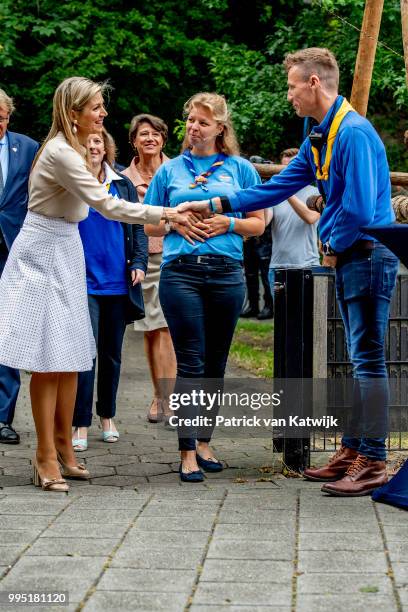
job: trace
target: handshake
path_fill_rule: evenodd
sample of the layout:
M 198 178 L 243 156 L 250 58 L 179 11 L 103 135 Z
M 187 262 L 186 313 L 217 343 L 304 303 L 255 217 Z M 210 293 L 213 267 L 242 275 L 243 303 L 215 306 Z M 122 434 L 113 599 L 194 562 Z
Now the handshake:
M 204 242 L 209 238 L 226 233 L 229 229 L 231 221 L 230 217 L 223 215 L 214 215 L 210 208 L 209 200 L 184 202 L 175 207 L 163 209 L 163 218 L 166 222 L 171 224 L 170 228 L 175 230 L 185 238 L 189 242 L 194 245 L 195 241 Z

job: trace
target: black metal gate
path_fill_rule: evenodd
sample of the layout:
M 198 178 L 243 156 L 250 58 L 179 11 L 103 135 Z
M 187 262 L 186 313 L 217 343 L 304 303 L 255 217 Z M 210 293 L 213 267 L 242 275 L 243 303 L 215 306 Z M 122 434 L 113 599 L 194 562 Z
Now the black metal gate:
M 352 374 L 352 367 L 348 359 L 343 322 L 336 302 L 334 273 L 325 268 L 297 270 L 276 270 L 275 287 L 274 364 L 274 378 L 312 378 L 319 369 L 319 364 L 326 378 L 349 378 Z M 396 380 L 402 383 L 408 379 L 408 274 L 399 274 L 391 305 L 390 317 L 386 342 L 386 356 L 387 368 L 391 381 Z M 285 464 L 295 470 L 303 469 L 310 463 L 310 452 L 335 450 L 340 440 L 340 432 L 314 433 L 310 438 L 292 439 L 274 439 L 275 450 L 283 450 Z M 390 433 L 388 443 L 389 449 L 408 450 L 408 392 L 408 384 L 398 385 L 398 390 L 393 396 L 393 402 L 390 408 L 393 423 L 397 423 L 398 427 Z M 324 337 L 320 353 L 314 344 L 316 324 L 321 326 L 321 333 Z M 316 303 L 325 292 L 325 299 L 320 306 L 320 311 L 316 312 Z M 324 278 L 324 290 L 318 283 Z

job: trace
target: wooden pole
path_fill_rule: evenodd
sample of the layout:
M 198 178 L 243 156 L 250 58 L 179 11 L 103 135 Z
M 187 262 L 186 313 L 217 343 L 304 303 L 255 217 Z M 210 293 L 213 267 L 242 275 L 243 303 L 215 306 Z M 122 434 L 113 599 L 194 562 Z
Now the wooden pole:
M 355 110 L 364 116 L 366 115 L 374 63 L 376 50 L 382 15 L 384 0 L 366 0 L 362 28 L 360 37 L 358 53 L 356 61 L 352 91 L 351 98 L 351 103 Z
M 401 0 L 401 12 L 402 30 L 402 34 L 404 54 L 405 61 L 406 77 L 407 88 L 408 86 L 408 0 Z

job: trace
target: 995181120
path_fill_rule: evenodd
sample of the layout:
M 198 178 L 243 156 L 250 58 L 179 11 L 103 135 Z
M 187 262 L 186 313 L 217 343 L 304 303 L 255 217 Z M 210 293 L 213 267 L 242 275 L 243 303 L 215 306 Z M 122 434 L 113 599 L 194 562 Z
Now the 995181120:
M 19 606 L 19 605 L 30 606 L 54 606 L 52 605 L 67 606 L 69 603 L 69 592 L 67 591 L 0 591 L 0 606 L 6 604 L 10 606 L 14 605 Z

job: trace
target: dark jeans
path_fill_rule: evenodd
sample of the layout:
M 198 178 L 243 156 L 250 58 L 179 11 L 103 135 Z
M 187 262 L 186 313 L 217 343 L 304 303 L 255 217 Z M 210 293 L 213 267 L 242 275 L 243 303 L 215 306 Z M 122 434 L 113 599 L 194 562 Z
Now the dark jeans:
M 116 397 L 119 383 L 121 364 L 121 356 L 123 340 L 126 324 L 125 319 L 127 296 L 123 295 L 102 296 L 96 295 L 88 295 L 88 303 L 92 327 L 98 351 L 98 366 L 96 411 L 98 416 L 105 418 L 114 418 L 116 411 Z M 91 426 L 96 359 L 94 361 L 92 370 L 78 373 L 78 388 L 73 423 L 74 427 L 87 427 Z
M 181 259 L 175 260 L 163 268 L 161 273 L 159 295 L 164 314 L 167 321 L 177 357 L 177 378 L 174 393 L 183 392 L 186 388 L 186 379 L 223 379 L 229 351 L 236 324 L 241 311 L 245 293 L 242 265 L 229 257 L 220 258 L 204 257 L 201 263 L 187 263 Z M 179 429 L 179 450 L 196 450 L 195 437 L 180 437 Z M 191 405 L 184 410 L 179 408 L 178 417 L 192 416 Z M 198 440 L 208 442 L 210 438 L 198 436 Z M 215 418 L 214 409 L 210 415 Z
M 346 431 L 341 443 L 372 459 L 385 461 L 386 455 L 385 439 L 387 434 L 388 419 L 389 392 L 384 350 L 384 344 L 389 315 L 390 301 L 395 284 L 398 267 L 398 259 L 384 246 L 377 244 L 375 250 L 362 253 L 354 253 L 350 261 L 339 266 L 336 271 L 336 290 L 338 303 L 344 324 L 349 354 L 353 367 L 353 376 L 355 380 L 353 403 L 353 417 L 350 436 Z M 362 435 L 356 438 L 356 431 L 362 431 Z
M 4 365 L 0 365 L 0 421 L 8 424 L 12 424 L 14 418 L 15 408 L 20 387 L 20 375 L 19 370 Z M 8 256 L 8 250 L 0 231 L 0 277 L 2 273 Z

